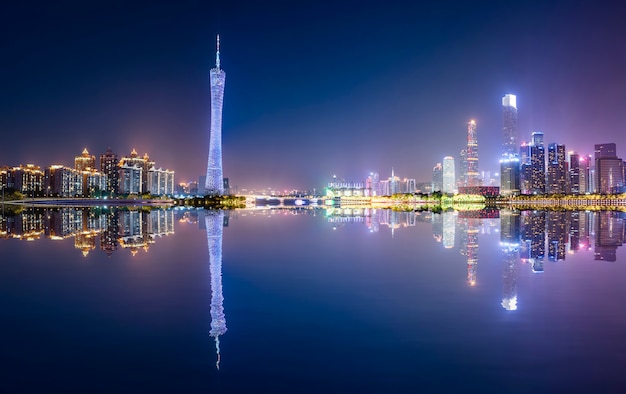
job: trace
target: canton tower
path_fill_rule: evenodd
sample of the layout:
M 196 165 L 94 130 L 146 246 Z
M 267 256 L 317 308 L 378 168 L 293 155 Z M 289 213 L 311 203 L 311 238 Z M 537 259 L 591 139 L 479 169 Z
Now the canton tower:
M 227 331 L 223 303 L 224 299 L 222 291 L 222 243 L 224 216 L 224 211 L 210 211 L 206 213 L 205 221 L 207 233 L 211 282 L 211 302 L 210 311 L 211 319 L 209 335 L 214 338 L 217 356 L 216 366 L 218 370 L 221 359 L 219 337 Z
M 216 67 L 210 70 L 211 115 L 209 152 L 205 186 L 207 195 L 224 195 L 224 190 L 222 160 L 222 113 L 225 78 L 225 73 L 220 67 L 220 43 L 219 34 L 217 36 Z

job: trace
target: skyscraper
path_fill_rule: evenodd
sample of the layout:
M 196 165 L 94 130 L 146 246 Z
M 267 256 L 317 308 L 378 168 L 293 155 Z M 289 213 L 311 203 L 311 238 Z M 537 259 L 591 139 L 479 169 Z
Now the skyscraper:
M 446 156 L 443 160 L 443 184 L 442 193 L 455 193 L 455 167 L 454 158 L 451 156 Z
M 480 186 L 480 178 L 478 168 L 478 145 L 476 129 L 476 123 L 474 120 L 470 120 L 467 124 L 468 128 L 467 146 L 466 157 L 467 163 L 466 186 Z
M 530 194 L 544 194 L 546 189 L 546 178 L 545 149 L 543 143 L 543 132 L 533 132 L 532 135 L 530 154 L 531 154 L 531 177 Z
M 441 192 L 443 189 L 443 168 L 441 163 L 437 163 L 434 167 L 433 169 L 432 182 L 432 192 Z
M 563 194 L 568 193 L 568 187 L 567 183 L 568 179 L 568 170 L 566 160 L 565 146 L 560 144 L 552 143 L 548 145 L 547 179 L 547 185 L 546 183 L 547 192 L 553 194 Z
M 118 158 L 117 155 L 112 152 L 110 147 L 106 152 L 100 156 L 100 172 L 106 176 L 106 192 L 113 194 L 117 194 L 119 190 Z
M 578 153 L 574 152 L 569 152 L 570 162 L 569 172 L 570 184 L 570 190 L 572 194 L 580 194 L 584 194 L 584 191 L 581 193 L 581 184 L 580 179 L 581 181 L 580 166 L 580 157 Z
M 617 157 L 616 152 L 616 143 L 607 143 L 605 144 L 595 144 L 595 161 L 596 193 L 604 194 L 617 193 L 622 191 L 624 184 L 624 179 L 623 160 Z
M 225 80 L 225 73 L 220 67 L 220 40 L 218 34 L 217 38 L 216 67 L 210 70 L 211 113 L 210 139 L 206 181 L 206 193 L 210 195 L 223 195 L 224 191 L 222 161 L 222 116 L 223 100 Z
M 518 145 L 517 126 L 517 117 L 516 96 L 511 94 L 507 94 L 502 98 L 503 116 L 503 154 L 509 155 L 513 155 L 517 154 Z
M 507 94 L 502 98 L 503 120 L 503 141 L 502 158 L 500 161 L 500 167 L 501 181 L 500 190 L 502 195 L 515 194 L 519 194 L 520 190 L 520 165 L 518 153 L 517 130 L 517 117 L 516 96 L 511 94 Z

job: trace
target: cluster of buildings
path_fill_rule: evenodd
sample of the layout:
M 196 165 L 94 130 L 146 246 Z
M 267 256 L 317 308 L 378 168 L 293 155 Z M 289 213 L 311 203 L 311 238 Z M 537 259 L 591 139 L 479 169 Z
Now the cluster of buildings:
M 30 197 L 114 197 L 120 195 L 137 195 L 148 194 L 156 196 L 170 195 L 174 194 L 174 172 L 167 169 L 157 168 L 154 161 L 146 154 L 142 157 L 133 149 L 130 155 L 119 158 L 110 148 L 100 156 L 98 166 L 94 155 L 90 154 L 86 148 L 74 160 L 74 167 L 69 167 L 62 165 L 52 165 L 42 169 L 38 166 L 31 164 L 0 168 L 0 190 L 16 190 Z
M 433 169 L 431 190 L 446 193 L 466 192 L 479 190 L 483 194 L 494 194 L 494 190 L 484 188 L 500 185 L 497 194 L 506 195 L 580 194 L 612 194 L 625 192 L 626 166 L 623 160 L 617 156 L 615 143 L 595 144 L 593 156 L 566 150 L 565 145 L 557 143 L 544 144 L 544 132 L 532 132 L 530 141 L 518 143 L 518 123 L 517 96 L 507 93 L 502 99 L 502 110 L 503 118 L 502 135 L 503 141 L 500 162 L 500 180 L 491 178 L 490 172 L 479 173 L 478 168 L 478 142 L 476 136 L 476 123 L 473 119 L 468 122 L 467 141 L 467 148 L 461 151 L 459 159 L 460 171 L 457 176 L 455 168 L 455 157 L 445 156 L 442 163 L 437 163 Z

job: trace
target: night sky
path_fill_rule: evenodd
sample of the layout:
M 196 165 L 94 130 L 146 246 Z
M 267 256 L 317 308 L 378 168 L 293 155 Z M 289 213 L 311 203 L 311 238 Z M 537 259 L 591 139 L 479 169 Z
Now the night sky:
M 594 143 L 616 142 L 619 156 L 626 157 L 626 6 L 617 1 L 453 1 L 405 2 L 383 1 L 335 2 L 246 2 L 224 1 L 120 2 L 111 1 L 65 2 L 2 6 L 0 72 L 0 165 L 49 164 L 73 165 L 73 157 L 86 148 L 98 157 L 109 146 L 119 155 L 129 154 L 134 147 L 140 154 L 148 153 L 158 166 L 176 170 L 176 182 L 194 180 L 206 171 L 210 110 L 208 74 L 215 61 L 215 35 L 220 33 L 222 67 L 226 73 L 223 125 L 224 175 L 237 187 L 311 188 L 323 186 L 333 174 L 351 181 L 362 181 L 373 170 L 386 179 L 394 166 L 396 175 L 430 181 L 432 166 L 448 154 L 457 157 L 466 142 L 466 121 L 477 119 L 480 169 L 496 171 L 501 142 L 501 97 L 508 92 L 518 96 L 520 141 L 529 140 L 531 131 L 544 131 L 546 143 L 559 142 L 582 154 L 592 154 Z

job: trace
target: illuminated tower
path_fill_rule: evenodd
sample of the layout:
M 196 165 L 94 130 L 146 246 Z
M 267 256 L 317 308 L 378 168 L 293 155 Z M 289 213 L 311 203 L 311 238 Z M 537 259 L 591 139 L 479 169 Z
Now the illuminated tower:
M 222 290 L 222 243 L 224 216 L 223 211 L 208 211 L 205 218 L 208 246 L 211 281 L 211 309 L 210 307 L 211 323 L 210 336 L 214 337 L 215 341 L 217 356 L 216 366 L 219 370 L 220 357 L 219 336 L 224 334 L 227 330 L 225 320 L 223 304 L 224 300 Z
M 467 171 L 466 186 L 480 186 L 480 178 L 478 168 L 478 144 L 476 130 L 476 123 L 474 120 L 470 120 L 467 125 L 468 125 L 468 138 L 466 154 L 467 166 Z
M 511 94 L 507 94 L 502 98 L 503 118 L 503 155 L 516 155 L 518 150 L 517 139 L 517 117 L 516 96 Z
M 209 195 L 223 195 L 224 191 L 222 161 L 222 116 L 223 100 L 225 80 L 225 73 L 220 67 L 220 42 L 218 34 L 217 38 L 216 67 L 210 70 L 211 115 L 210 138 L 206 182 L 206 193 Z

